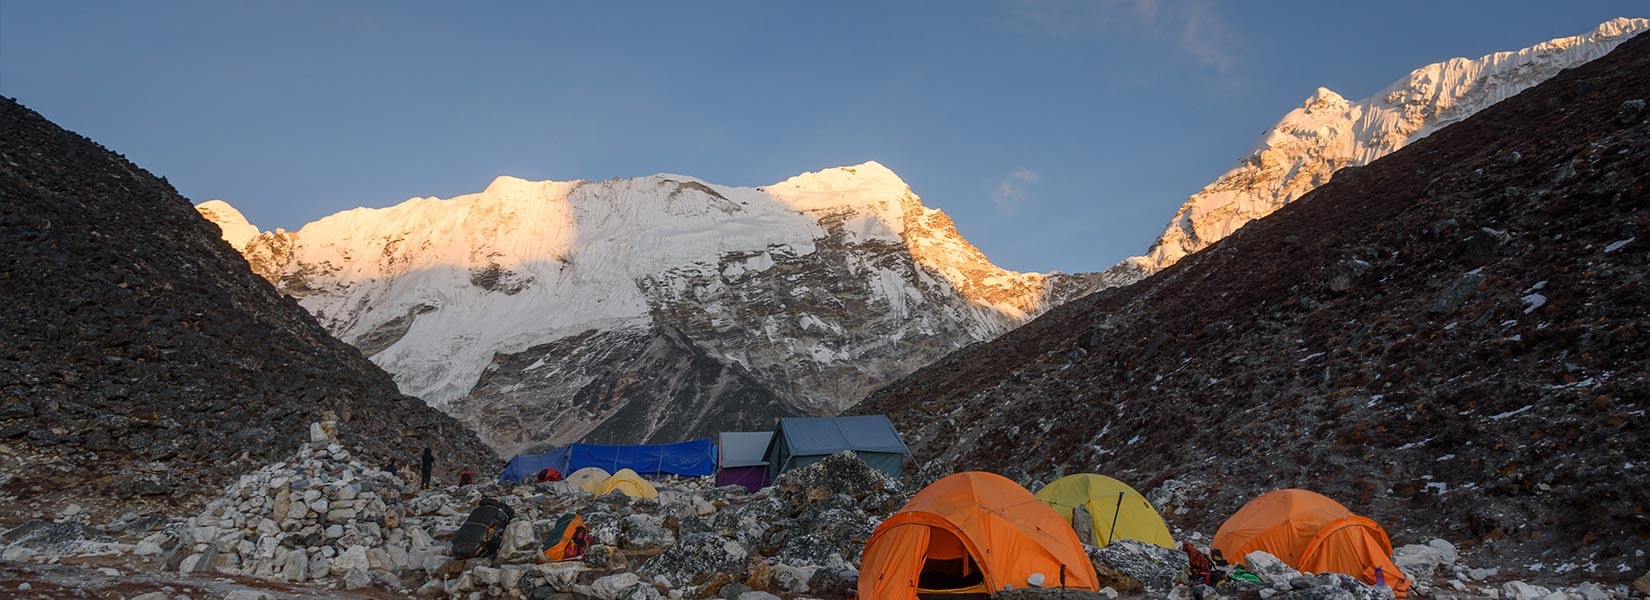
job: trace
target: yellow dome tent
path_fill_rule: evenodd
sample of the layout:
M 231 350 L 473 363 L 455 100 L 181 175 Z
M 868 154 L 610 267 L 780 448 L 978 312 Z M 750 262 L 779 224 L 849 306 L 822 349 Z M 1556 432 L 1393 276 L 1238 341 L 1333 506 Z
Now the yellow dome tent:
M 1049 505 L 1076 530 L 1080 540 L 1087 544 L 1099 546 L 1109 545 L 1112 539 L 1130 539 L 1175 549 L 1170 531 L 1153 506 L 1138 492 L 1126 484 L 1109 477 L 1093 474 L 1075 474 L 1063 477 L 1048 484 L 1035 494 L 1036 498 Z
M 616 490 L 632 498 L 657 498 L 658 494 L 657 490 L 637 473 L 630 469 L 623 469 L 607 478 L 598 491 L 596 495 L 605 495 Z
M 566 476 L 564 480 L 575 484 L 585 491 L 593 494 L 598 492 L 607 479 L 611 476 L 607 471 L 598 467 L 586 467 L 577 470 Z

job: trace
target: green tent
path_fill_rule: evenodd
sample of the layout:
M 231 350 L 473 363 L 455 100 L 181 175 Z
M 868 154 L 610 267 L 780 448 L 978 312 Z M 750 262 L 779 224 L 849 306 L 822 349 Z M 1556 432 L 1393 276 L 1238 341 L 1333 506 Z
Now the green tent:
M 843 451 L 852 450 L 870 466 L 897 478 L 902 475 L 905 458 L 911 455 L 909 450 L 885 415 L 811 418 L 782 418 L 765 452 L 770 481 L 775 481 L 780 474 L 820 461 L 826 457 Z

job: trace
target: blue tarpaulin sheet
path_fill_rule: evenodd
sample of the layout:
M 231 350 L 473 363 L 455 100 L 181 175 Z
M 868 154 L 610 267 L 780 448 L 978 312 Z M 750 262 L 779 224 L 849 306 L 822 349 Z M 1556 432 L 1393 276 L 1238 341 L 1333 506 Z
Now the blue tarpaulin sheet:
M 716 469 L 716 447 L 710 438 L 668 444 L 615 446 L 575 443 L 542 454 L 518 455 L 511 459 L 499 476 L 499 481 L 516 481 L 528 478 L 548 467 L 553 467 L 565 475 L 582 468 L 592 466 L 599 467 L 611 473 L 628 468 L 644 476 L 673 475 L 691 477 L 712 475 Z
M 644 476 L 668 474 L 692 477 L 713 475 L 716 468 L 716 447 L 710 438 L 668 444 L 616 446 L 585 444 L 572 444 L 569 465 L 571 470 L 592 466 L 600 467 L 611 473 L 627 468 L 631 469 Z
M 545 453 L 537 454 L 525 454 L 517 455 L 509 461 L 499 475 L 499 482 L 519 481 L 530 478 L 547 468 L 554 467 L 565 476 L 571 472 L 566 469 L 570 447 L 564 446 Z

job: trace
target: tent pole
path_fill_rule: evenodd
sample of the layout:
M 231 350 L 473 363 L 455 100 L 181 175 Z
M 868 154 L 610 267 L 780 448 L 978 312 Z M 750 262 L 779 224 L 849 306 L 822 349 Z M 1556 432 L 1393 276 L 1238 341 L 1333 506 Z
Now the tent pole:
M 1120 491 L 1118 494 L 1118 499 L 1116 507 L 1114 510 L 1114 518 L 1111 526 L 1111 530 L 1108 535 L 1107 546 L 1114 540 L 1116 525 L 1120 514 L 1121 506 L 1125 493 Z

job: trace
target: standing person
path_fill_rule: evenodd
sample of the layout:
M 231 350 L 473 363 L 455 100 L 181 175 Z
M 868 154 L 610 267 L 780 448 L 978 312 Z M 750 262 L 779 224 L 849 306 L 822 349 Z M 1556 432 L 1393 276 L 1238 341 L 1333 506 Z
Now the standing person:
M 428 489 L 432 470 L 435 459 L 430 447 L 426 447 L 423 452 L 421 460 L 421 489 Z

